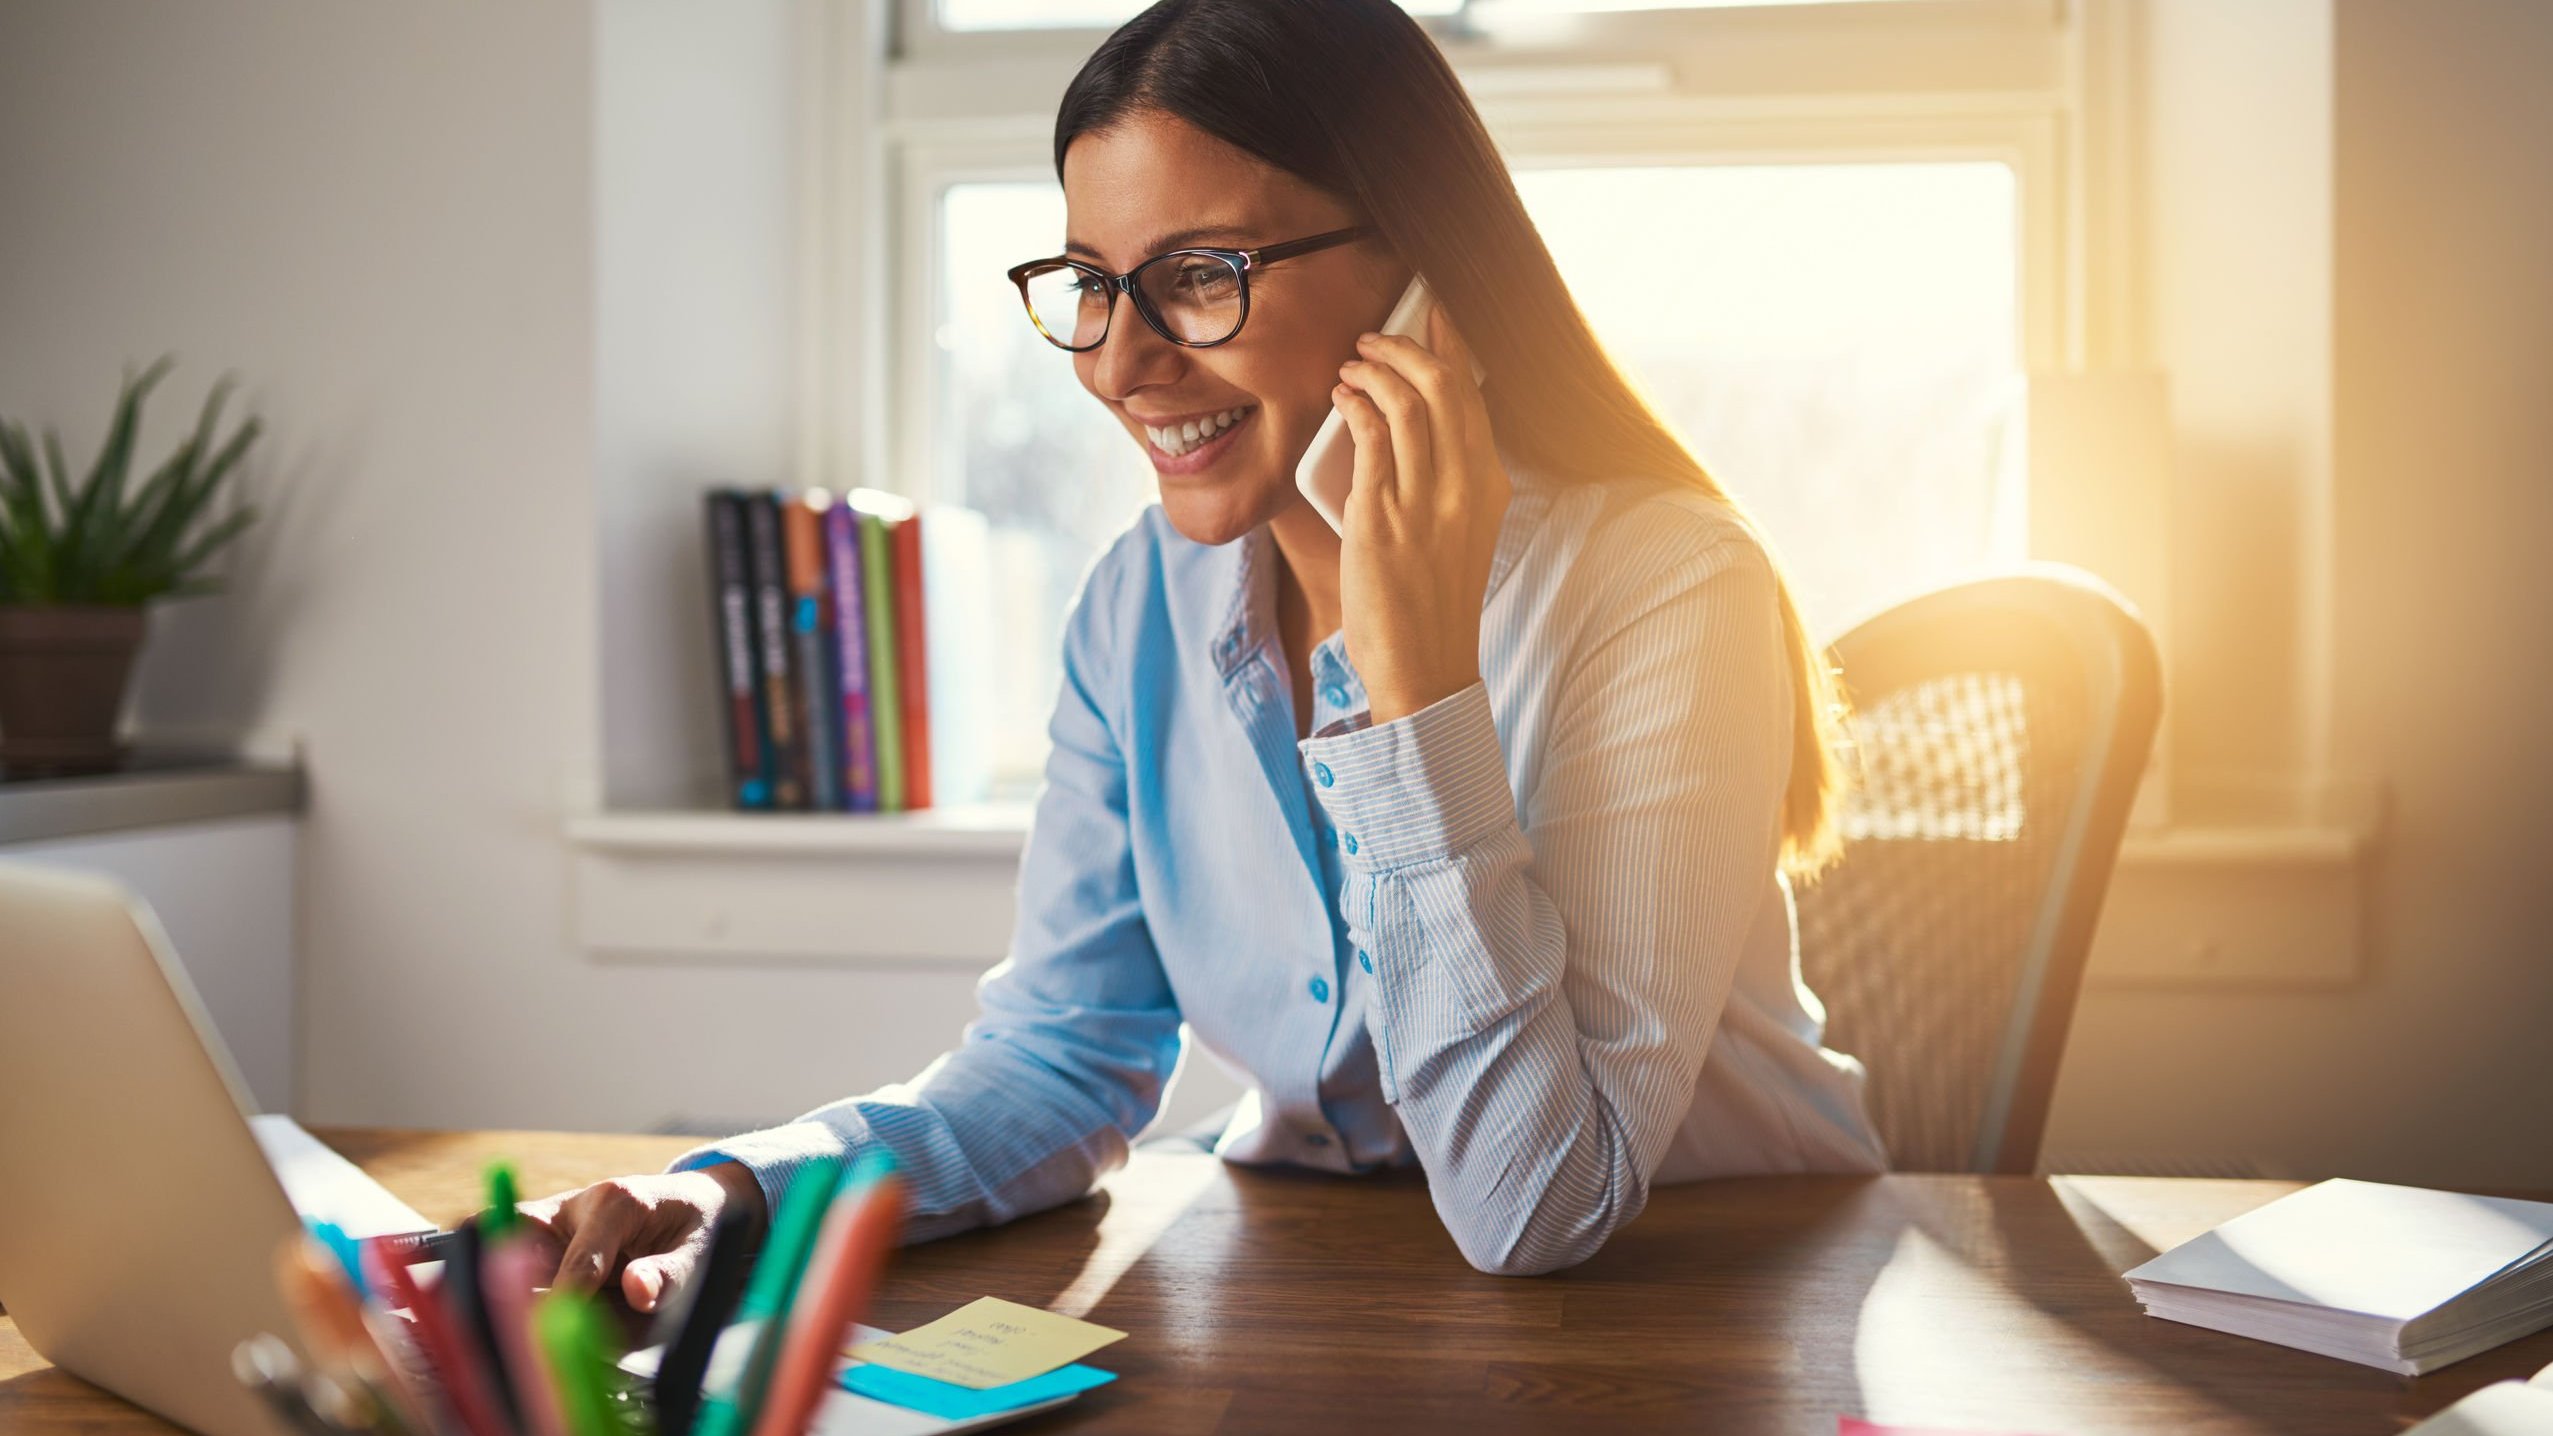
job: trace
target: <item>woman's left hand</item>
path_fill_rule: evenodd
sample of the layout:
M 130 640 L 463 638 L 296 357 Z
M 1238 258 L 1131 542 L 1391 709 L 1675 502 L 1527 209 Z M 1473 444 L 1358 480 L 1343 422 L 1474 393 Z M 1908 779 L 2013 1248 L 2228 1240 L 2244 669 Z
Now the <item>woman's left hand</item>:
M 1358 358 L 1343 366 L 1333 398 L 1354 440 L 1353 482 L 1343 521 L 1340 578 L 1346 647 L 1366 688 L 1372 720 L 1380 724 L 1416 712 L 1479 681 L 1480 617 L 1488 575 L 1511 489 L 1496 448 L 1469 349 L 1440 305 L 1430 313 L 1426 346 L 1407 338 L 1368 333 L 1358 340 Z

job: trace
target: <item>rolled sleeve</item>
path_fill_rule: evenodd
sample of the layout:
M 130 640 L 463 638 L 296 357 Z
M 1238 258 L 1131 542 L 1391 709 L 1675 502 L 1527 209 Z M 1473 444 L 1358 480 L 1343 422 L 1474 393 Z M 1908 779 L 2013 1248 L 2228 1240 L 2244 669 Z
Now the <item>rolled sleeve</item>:
M 1476 683 L 1415 713 L 1348 733 L 1300 740 L 1299 746 L 1317 798 L 1338 832 L 1349 865 L 1378 870 L 1447 859 L 1516 822 L 1514 799 L 1485 684 Z
M 858 1124 L 858 1128 L 815 1120 L 798 1120 L 774 1127 L 750 1132 L 692 1149 L 668 1164 L 668 1172 L 692 1171 L 731 1161 L 746 1167 L 763 1193 L 766 1212 L 775 1212 L 798 1172 L 815 1159 L 828 1156 L 841 1157 L 868 1145 L 866 1129 L 855 1113 L 844 1113 L 835 1120 Z

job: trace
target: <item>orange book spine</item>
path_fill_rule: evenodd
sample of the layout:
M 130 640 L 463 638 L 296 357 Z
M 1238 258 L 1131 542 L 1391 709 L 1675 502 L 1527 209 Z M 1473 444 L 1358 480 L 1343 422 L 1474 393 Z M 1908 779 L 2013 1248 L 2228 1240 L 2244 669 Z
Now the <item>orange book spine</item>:
M 924 607 L 922 515 L 918 513 L 893 528 L 897 637 L 906 768 L 906 806 L 911 809 L 928 808 L 932 803 L 928 682 L 928 653 Z

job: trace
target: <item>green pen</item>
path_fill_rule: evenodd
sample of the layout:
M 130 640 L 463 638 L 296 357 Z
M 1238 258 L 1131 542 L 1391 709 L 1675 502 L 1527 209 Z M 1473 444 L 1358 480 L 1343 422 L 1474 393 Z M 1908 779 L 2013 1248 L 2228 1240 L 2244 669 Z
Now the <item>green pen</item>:
M 533 1316 L 535 1332 L 551 1372 L 561 1414 L 571 1436 L 622 1436 L 605 1374 L 613 1369 L 610 1338 L 601 1313 L 591 1301 L 573 1292 L 550 1291 L 537 1302 Z
M 484 1237 L 491 1243 L 509 1234 L 518 1224 L 519 1187 L 511 1164 L 497 1160 L 486 1169 L 487 1205 L 479 1220 Z
M 835 1195 L 844 1163 L 837 1157 L 819 1157 L 808 1162 L 793 1178 L 772 1224 L 770 1238 L 754 1268 L 736 1317 L 739 1322 L 758 1321 L 743 1367 L 732 1387 L 704 1397 L 693 1436 L 740 1436 L 751 1429 L 785 1333 L 787 1317 L 825 1215 Z

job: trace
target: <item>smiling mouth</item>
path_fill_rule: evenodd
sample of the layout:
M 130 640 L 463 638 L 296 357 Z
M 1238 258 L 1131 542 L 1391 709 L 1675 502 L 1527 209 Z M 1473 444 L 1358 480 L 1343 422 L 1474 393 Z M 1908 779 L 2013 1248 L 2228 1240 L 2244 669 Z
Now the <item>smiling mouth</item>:
M 1218 412 L 1205 418 L 1165 427 L 1143 425 L 1144 432 L 1154 448 L 1167 457 L 1177 458 L 1201 448 L 1255 412 L 1256 405 L 1243 405 Z

